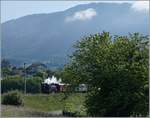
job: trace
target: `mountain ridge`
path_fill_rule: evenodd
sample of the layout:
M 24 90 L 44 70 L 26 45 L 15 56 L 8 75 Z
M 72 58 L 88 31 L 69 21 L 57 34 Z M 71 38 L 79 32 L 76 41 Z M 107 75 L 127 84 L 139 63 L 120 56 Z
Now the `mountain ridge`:
M 149 18 L 148 17 L 148 13 L 142 13 L 136 12 L 131 9 L 131 4 L 127 3 L 120 4 L 108 3 L 92 3 L 86 4 L 78 5 L 63 11 L 52 13 L 36 14 L 24 16 L 20 18 L 13 20 L 8 21 L 2 24 L 2 58 L 9 58 L 21 60 L 21 59 L 26 60 L 48 61 L 52 58 L 66 58 L 66 56 L 70 54 L 73 50 L 72 46 L 76 41 L 81 39 L 82 37 L 97 33 L 103 31 L 107 31 L 114 35 L 114 34 L 121 35 L 126 35 L 130 32 L 139 32 L 144 34 L 148 34 L 148 23 Z M 87 18 L 85 19 L 83 16 L 84 13 Z M 66 19 L 69 17 L 71 20 L 67 21 Z M 95 12 L 95 16 L 93 15 L 91 14 Z M 89 13 L 91 16 L 88 16 Z

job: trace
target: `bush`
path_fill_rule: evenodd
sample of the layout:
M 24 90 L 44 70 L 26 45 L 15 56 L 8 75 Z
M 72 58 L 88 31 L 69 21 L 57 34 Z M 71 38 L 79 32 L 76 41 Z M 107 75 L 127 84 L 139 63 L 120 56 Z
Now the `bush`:
M 28 79 L 27 79 L 26 84 L 26 88 L 27 90 L 26 89 L 27 93 L 40 93 L 41 91 L 41 87 L 42 79 L 35 77 L 36 78 Z
M 77 106 L 73 103 L 68 102 L 66 103 L 65 103 L 63 111 L 63 115 L 65 116 L 74 117 L 85 117 L 87 115 L 86 112 L 85 107 L 82 105 Z
M 69 112 L 75 112 L 74 106 L 73 103 L 66 103 L 64 107 L 64 111 Z
M 75 107 L 73 103 L 65 103 L 63 113 L 64 116 L 69 116 L 73 117 L 76 116 L 76 111 Z
M 1 92 L 3 93 L 14 90 L 24 91 L 24 79 L 20 77 L 14 76 L 16 77 L 9 77 L 5 79 L 4 78 L 1 82 Z
M 10 77 L 6 79 L 3 79 L 1 82 L 1 89 L 2 93 L 3 93 L 14 90 L 22 91 L 23 93 L 24 89 L 24 78 L 20 77 Z M 41 87 L 42 79 L 37 77 L 33 77 L 35 78 L 27 78 L 26 81 L 26 89 L 27 93 L 40 93 L 41 91 Z
M 9 105 L 23 105 L 23 99 L 21 93 L 16 90 L 17 91 L 11 91 L 4 94 L 2 100 L 2 104 Z

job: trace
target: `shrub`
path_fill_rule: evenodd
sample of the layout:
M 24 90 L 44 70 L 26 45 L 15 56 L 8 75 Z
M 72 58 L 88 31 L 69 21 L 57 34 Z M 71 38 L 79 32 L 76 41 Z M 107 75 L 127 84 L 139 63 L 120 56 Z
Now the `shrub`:
M 69 102 L 65 103 L 63 111 L 63 115 L 65 116 L 74 117 L 83 117 L 87 116 L 85 107 L 82 105 L 77 106 L 73 103 L 72 103 Z
M 4 78 L 1 82 L 1 92 L 3 93 L 14 90 L 24 91 L 24 80 L 20 77 L 14 76 L 16 77 L 9 77 L 5 79 Z
M 22 91 L 23 93 L 24 89 L 24 78 L 20 77 L 8 77 L 10 78 L 4 79 L 1 81 L 1 89 L 2 93 L 3 93 L 14 90 Z M 40 93 L 41 91 L 41 87 L 42 79 L 37 77 L 33 77 L 35 78 L 26 78 L 26 89 L 27 93 Z
M 73 103 L 65 103 L 63 113 L 64 116 L 70 116 L 74 117 L 76 113 L 76 111 L 74 107 Z
M 64 107 L 64 111 L 70 112 L 74 112 L 75 111 L 73 103 L 66 103 Z
M 41 87 L 42 79 L 35 77 L 37 78 L 27 79 L 26 84 L 27 89 L 26 87 L 27 90 L 26 89 L 27 92 L 28 93 L 40 93 L 41 91 Z
M 2 104 L 9 105 L 22 105 L 23 103 L 23 99 L 21 93 L 16 90 L 17 91 L 11 91 L 4 94 L 2 100 Z

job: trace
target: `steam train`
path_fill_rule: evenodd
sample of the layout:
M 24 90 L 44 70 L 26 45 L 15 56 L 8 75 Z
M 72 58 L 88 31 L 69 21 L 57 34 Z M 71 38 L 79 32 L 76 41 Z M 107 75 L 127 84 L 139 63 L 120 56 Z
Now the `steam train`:
M 44 80 L 44 83 L 43 81 L 41 85 L 42 89 L 42 92 L 45 93 L 53 93 L 54 92 L 55 93 L 60 92 L 64 92 L 68 90 L 71 90 L 72 87 L 70 86 L 72 85 L 61 83 L 61 79 L 57 80 L 56 77 L 52 76 L 52 78 L 48 78 Z M 74 91 L 77 92 L 87 92 L 88 88 L 87 90 L 87 85 L 85 84 L 80 84 L 74 88 Z
M 64 85 L 62 85 L 54 83 L 50 84 L 44 83 L 42 83 L 41 87 L 42 85 L 42 92 L 45 93 L 49 93 L 56 92 L 54 93 L 59 92 L 64 92 L 66 90 L 66 86 Z

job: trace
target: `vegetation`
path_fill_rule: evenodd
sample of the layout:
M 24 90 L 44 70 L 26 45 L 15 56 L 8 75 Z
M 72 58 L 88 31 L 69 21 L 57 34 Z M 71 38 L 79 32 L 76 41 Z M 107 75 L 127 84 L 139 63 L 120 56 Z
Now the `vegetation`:
M 87 112 L 89 116 L 109 116 L 113 117 L 120 116 L 148 116 L 148 36 L 144 36 L 137 33 L 131 34 L 128 36 L 113 36 L 115 37 L 110 36 L 108 32 L 104 32 L 101 34 L 97 34 L 89 36 L 84 38 L 75 45 L 76 50 L 71 57 L 71 62 L 64 68 L 63 77 L 67 82 L 82 83 L 87 83 L 89 87 L 89 92 L 87 96 L 86 103 Z
M 46 78 L 47 76 L 51 76 L 56 72 L 54 72 L 47 68 L 48 67 L 44 64 L 39 62 L 30 64 L 28 65 L 27 63 L 26 66 L 24 65 L 26 67 L 17 67 L 13 65 L 9 62 L 10 61 L 6 59 L 2 59 L 1 64 L 2 62 L 1 66 L 2 64 L 1 68 L 2 66 L 2 77 L 5 78 L 15 76 L 22 76 L 20 77 L 29 76 L 35 77 Z
M 15 77 L 9 77 L 5 79 L 4 78 L 1 82 L 1 86 L 2 84 L 1 89 L 2 93 L 3 93 L 13 90 L 18 90 L 22 92 L 24 91 L 24 78 L 17 76 L 13 76 Z M 41 85 L 42 79 L 37 77 L 32 77 L 34 78 L 26 78 L 26 92 L 29 93 L 40 93 L 41 91 Z
M 40 93 L 41 91 L 41 87 L 42 79 L 37 77 L 35 77 L 31 79 L 27 79 L 26 84 L 26 92 L 29 93 Z
M 75 93 L 77 94 L 72 94 L 67 98 L 69 99 L 66 99 L 63 110 L 64 114 L 64 115 L 69 116 L 87 116 L 86 109 L 84 105 L 85 99 L 86 94 L 84 93 Z
M 54 75 L 58 78 L 62 78 L 62 82 L 69 84 L 69 92 L 68 89 L 65 93 L 46 95 L 42 94 L 34 95 L 30 95 L 24 96 L 25 103 L 24 107 L 28 108 L 37 109 L 41 111 L 48 111 L 57 110 L 61 109 L 66 115 L 70 114 L 70 116 L 100 116 L 115 117 L 144 116 L 148 116 L 148 99 L 149 95 L 148 78 L 148 42 L 149 38 L 148 36 L 144 36 L 138 33 L 130 34 L 127 36 L 111 36 L 108 32 L 104 32 L 100 34 L 90 35 L 89 37 L 85 37 L 79 41 L 74 45 L 75 49 L 74 53 L 70 57 L 70 62 L 61 70 L 52 71 L 48 69 L 44 64 L 40 63 L 34 63 L 25 68 L 19 67 L 19 68 L 11 66 L 8 60 L 2 60 L 2 72 L 3 80 L 1 81 L 2 85 L 2 93 L 14 90 L 24 91 L 24 78 L 26 75 L 27 89 L 27 93 L 41 93 L 41 83 L 43 80 L 43 78 Z M 86 95 L 82 93 L 74 93 L 74 89 L 77 85 L 83 83 L 88 85 L 88 91 Z
M 2 76 L 6 76 L 11 74 L 11 66 L 9 61 L 5 59 L 3 59 L 2 61 L 1 59 L 1 64 L 2 72 Z
M 27 116 L 43 116 L 41 117 L 48 116 L 46 115 L 50 112 L 57 111 L 61 111 L 65 108 L 66 104 L 71 104 L 73 105 L 71 109 L 78 109 L 80 111 L 80 106 L 84 104 L 85 96 L 85 94 L 80 93 L 76 93 L 72 94 L 68 97 L 65 100 L 64 98 L 64 94 L 62 93 L 59 93 L 55 94 L 49 94 L 51 95 L 43 94 L 38 94 L 32 95 L 34 94 L 28 94 L 24 96 L 23 95 L 24 106 L 22 106 L 18 108 L 10 106 L 9 106 L 5 109 L 3 108 L 7 107 L 2 105 L 2 116 Z M 78 115 L 83 115 L 81 114 L 86 114 L 86 112 L 82 112 L 80 113 L 79 111 Z M 69 107 L 65 110 L 69 111 Z M 74 111 L 70 111 L 70 112 L 74 113 Z M 2 98 L 4 97 L 2 94 Z M 15 113 L 12 113 L 13 112 Z
M 23 99 L 21 93 L 20 93 L 17 91 L 11 91 L 9 92 L 4 94 L 2 100 L 2 104 L 7 105 L 22 105 L 23 103 Z
M 1 80 L 1 92 L 3 93 L 13 90 L 18 90 L 23 91 L 24 89 L 24 85 L 23 87 L 24 82 L 25 81 L 18 76 L 14 77 L 9 77 L 5 79 Z

